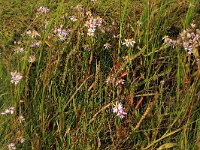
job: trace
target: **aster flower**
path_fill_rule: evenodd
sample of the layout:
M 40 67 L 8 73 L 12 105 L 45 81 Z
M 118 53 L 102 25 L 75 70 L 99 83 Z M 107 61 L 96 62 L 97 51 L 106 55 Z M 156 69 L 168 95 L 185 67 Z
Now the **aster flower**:
M 16 86 L 22 78 L 24 76 L 21 76 L 21 74 L 17 72 L 11 72 L 11 83 L 14 83 Z
M 86 21 L 85 26 L 92 29 L 95 29 L 97 25 L 96 23 L 96 19 L 95 19 L 91 16 L 90 20 L 88 21 Z
M 120 79 L 116 81 L 116 85 L 121 85 L 125 84 L 125 80 L 124 79 Z
M 91 17 L 92 15 L 91 11 L 87 11 L 86 14 L 86 15 Z
M 119 110 L 120 112 L 123 108 L 123 105 L 121 103 L 117 102 L 116 101 L 116 105 L 115 103 L 113 110 L 113 113 L 118 113 Z
M 108 49 L 112 46 L 108 43 L 105 43 L 104 46 L 105 49 Z
M 20 142 L 22 145 L 25 141 L 25 138 L 23 137 L 21 139 L 20 137 Z
M 1 113 L 2 115 L 9 114 L 13 114 L 14 112 L 14 107 L 11 107 L 5 110 L 5 111 Z
M 30 47 L 34 48 L 32 47 L 39 47 L 41 43 L 41 41 L 35 41 L 37 42 L 32 42 L 30 46 Z
M 40 6 L 37 10 L 38 13 L 43 14 L 41 13 L 45 14 L 49 12 L 49 9 L 48 8 L 44 6 Z
M 103 20 L 99 15 L 96 19 L 96 24 L 99 28 L 102 24 Z
M 131 38 L 129 39 L 125 39 L 125 40 L 122 44 L 122 45 L 126 45 L 128 47 L 133 47 L 136 42 Z
M 127 116 L 127 113 L 122 110 L 120 111 L 118 111 L 117 116 L 121 117 L 119 118 L 124 118 L 126 114 Z
M 176 46 L 177 42 L 176 41 L 171 39 L 171 38 L 168 37 L 170 36 L 164 36 L 162 39 L 164 40 L 164 44 L 165 42 L 168 46 L 172 46 L 174 48 Z
M 34 30 L 30 31 L 32 30 L 29 30 L 25 33 L 32 38 L 36 38 L 36 37 L 40 36 L 38 32 Z
M 9 145 L 8 143 L 8 149 L 11 150 L 15 150 L 16 148 L 15 144 L 14 143 L 10 143 Z
M 19 41 L 14 41 L 14 44 L 20 45 L 22 43 L 19 39 Z
M 70 18 L 69 16 L 70 20 L 74 22 L 78 20 L 75 16 L 70 16 Z
M 15 53 L 20 53 L 24 52 L 24 48 L 19 47 L 13 51 L 17 52 Z
M 78 4 L 76 7 L 73 8 L 79 10 L 77 11 L 83 10 L 83 5 Z
M 59 28 L 55 28 L 53 32 L 56 34 L 57 34 L 58 37 L 61 42 L 62 40 L 62 42 L 66 40 L 67 37 L 71 31 L 70 29 L 65 30 L 67 29 L 63 29 L 63 25 L 59 25 L 61 26 Z
M 90 36 L 94 36 L 95 29 L 89 28 L 88 31 L 87 35 Z
M 119 116 L 120 118 L 124 118 L 124 116 L 128 113 L 124 112 L 122 103 L 116 102 L 116 104 L 115 104 L 113 109 L 113 113 L 116 113 L 118 117 Z
M 87 35 L 90 36 L 94 36 L 94 33 L 97 27 L 100 27 L 102 23 L 102 18 L 99 17 L 99 16 L 96 18 L 95 19 L 92 15 L 88 21 L 86 21 L 85 25 L 88 29 L 88 31 Z
M 32 63 L 36 61 L 36 59 L 34 55 L 30 55 L 28 61 L 30 63 Z
M 22 123 L 22 121 L 25 121 L 25 119 L 21 114 L 18 118 L 19 122 Z

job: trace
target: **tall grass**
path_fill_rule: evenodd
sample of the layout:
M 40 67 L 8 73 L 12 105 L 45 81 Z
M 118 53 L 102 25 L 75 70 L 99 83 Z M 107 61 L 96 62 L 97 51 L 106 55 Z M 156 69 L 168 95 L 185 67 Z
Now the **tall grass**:
M 138 1 L 106 0 L 108 1 L 99 0 L 95 3 L 90 1 L 34 1 L 22 0 L 13 1 L 0 2 L 0 31 L 0 112 L 2 112 L 13 105 L 15 114 L 0 115 L 0 144 L 2 149 L 8 149 L 8 143 L 15 143 L 17 149 L 159 149 L 198 149 L 200 145 L 199 101 L 200 97 L 199 66 L 195 60 L 198 55 L 190 55 L 180 46 L 173 48 L 163 43 L 162 37 L 168 35 L 175 40 L 183 30 L 188 28 L 192 21 L 196 21 L 197 28 L 199 28 L 199 5 L 198 0 L 173 0 L 163 1 L 153 0 L 149 1 L 145 0 Z M 96 29 L 94 38 L 87 35 L 87 29 L 84 25 L 89 17 L 84 16 L 89 10 L 95 18 L 99 15 L 103 20 L 103 24 Z M 41 41 L 39 47 L 34 48 L 30 47 L 32 39 L 25 34 L 29 30 L 36 30 L 41 35 L 36 39 Z M 61 25 L 66 29 L 70 29 L 70 33 L 62 43 L 53 31 Z M 113 112 L 113 108 L 116 101 L 121 102 L 127 115 L 122 119 Z M 10 72 L 19 71 L 23 77 L 17 85 L 12 84 Z M 46 6 L 50 9 L 50 13 L 37 15 L 37 9 L 41 6 Z M 124 40 L 133 38 L 136 42 L 132 48 L 122 44 Z M 24 52 L 18 54 L 14 51 L 18 47 L 24 47 Z M 37 58 L 33 63 L 28 62 L 30 54 Z M 69 18 L 76 15 L 77 21 L 72 22 Z M 112 46 L 107 49 L 103 46 L 107 42 Z M 20 114 L 26 119 L 20 122 Z M 14 44 L 20 40 L 23 44 Z M 125 84 L 120 84 L 121 80 L 125 80 Z M 25 138 L 25 142 L 21 142 L 21 138 Z M 117 86 L 115 81 L 120 82 Z M 44 27 L 47 21 L 46 30 Z

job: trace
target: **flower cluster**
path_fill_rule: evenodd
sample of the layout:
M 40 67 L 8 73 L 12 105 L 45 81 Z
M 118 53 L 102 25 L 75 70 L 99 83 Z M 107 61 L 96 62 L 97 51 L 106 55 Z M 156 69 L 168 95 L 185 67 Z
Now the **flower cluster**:
M 123 111 L 125 110 L 124 109 L 122 103 L 116 102 L 116 104 L 115 104 L 113 109 L 113 113 L 116 113 L 118 117 L 119 116 L 120 118 L 124 118 L 127 113 Z
M 23 53 L 24 52 L 24 48 L 20 47 L 17 47 L 14 51 L 17 53 Z
M 183 47 L 188 54 L 192 54 L 194 51 L 194 49 L 197 49 L 200 45 L 200 30 L 198 29 L 196 29 L 196 24 L 192 23 L 189 28 L 180 33 L 178 38 L 179 39 L 175 40 L 172 39 L 168 37 L 170 36 L 165 36 L 163 37 L 164 43 L 166 43 L 168 46 L 172 46 L 173 48 L 178 45 Z
M 30 31 L 32 30 L 29 30 L 25 33 L 32 38 L 36 38 L 36 37 L 40 36 L 38 32 L 34 30 Z
M 24 76 L 21 76 L 21 74 L 17 72 L 11 72 L 11 83 L 14 83 L 16 86 L 22 78 Z
M 41 43 L 40 39 L 39 41 L 33 42 L 32 41 L 30 46 L 31 48 L 35 47 L 39 47 Z
M 192 54 L 194 49 L 198 48 L 200 45 L 200 30 L 198 29 L 196 29 L 196 24 L 192 23 L 189 28 L 180 33 L 179 39 L 178 40 L 179 44 L 181 44 L 188 53 L 188 54 Z
M 58 37 L 61 42 L 62 40 L 62 42 L 66 40 L 67 36 L 70 34 L 71 30 L 69 29 L 63 29 L 63 25 L 59 25 L 61 26 L 59 28 L 55 28 L 53 32 L 56 34 L 57 34 Z
M 128 47 L 133 47 L 136 42 L 131 38 L 129 39 L 125 39 L 125 40 L 122 44 L 122 45 L 126 45 Z
M 86 21 L 85 25 L 88 29 L 87 35 L 90 36 L 94 36 L 94 33 L 97 27 L 100 27 L 102 24 L 102 18 L 99 17 L 99 16 L 96 18 L 95 19 L 92 15 L 88 21 Z
M 14 112 L 14 107 L 11 107 L 5 110 L 5 111 L 1 113 L 2 115 L 9 114 L 13 114 Z

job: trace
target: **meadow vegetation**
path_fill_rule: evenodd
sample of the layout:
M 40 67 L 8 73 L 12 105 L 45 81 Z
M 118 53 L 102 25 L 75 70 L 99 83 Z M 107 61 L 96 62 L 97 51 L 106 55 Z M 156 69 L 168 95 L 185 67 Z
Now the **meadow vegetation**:
M 200 4 L 198 0 L 73 0 L 67 1 L 40 0 L 36 1 L 24 0 L 0 0 L 0 7 L 0 142 L 0 149 L 37 149 L 61 149 L 89 149 L 94 150 L 98 149 L 151 150 L 177 149 L 184 150 L 195 150 L 200 149 L 200 66 L 199 48 L 200 44 Z

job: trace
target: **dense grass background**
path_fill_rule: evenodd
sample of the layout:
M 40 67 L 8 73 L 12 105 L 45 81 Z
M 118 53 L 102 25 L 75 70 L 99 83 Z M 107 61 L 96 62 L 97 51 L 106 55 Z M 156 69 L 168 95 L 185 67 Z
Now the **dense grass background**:
M 200 146 L 200 102 L 200 86 L 198 70 L 198 65 L 195 61 L 195 57 L 190 55 L 181 47 L 173 48 L 163 44 L 162 36 L 168 35 L 174 39 L 195 20 L 198 29 L 200 25 L 200 4 L 198 0 L 105 0 L 99 0 L 95 3 L 85 0 L 57 1 L 45 0 L 41 1 L 17 0 L 0 0 L 0 111 L 2 112 L 9 107 L 14 106 L 15 110 L 14 114 L 0 115 L 0 149 L 7 149 L 7 145 L 12 142 L 16 144 L 17 149 L 147 149 L 172 149 L 197 150 Z M 81 16 L 90 10 L 94 17 L 100 16 L 103 20 L 102 27 L 95 32 L 96 37 L 87 37 L 87 30 L 84 26 L 87 17 Z M 65 27 L 71 29 L 71 33 L 64 42 L 60 42 L 52 33 L 53 28 L 62 24 Z M 37 48 L 30 48 L 31 40 L 24 34 L 28 30 L 38 30 L 42 44 Z M 127 114 L 122 120 L 111 111 L 116 100 L 122 102 Z M 10 83 L 11 77 L 9 72 L 18 71 L 22 73 L 23 78 L 17 86 Z M 117 79 L 125 79 L 125 85 L 108 84 L 104 81 L 111 79 L 113 75 Z M 36 17 L 37 9 L 41 6 L 47 6 L 51 11 L 47 14 Z M 136 42 L 135 46 L 128 48 L 120 43 L 128 38 L 133 38 Z M 23 40 L 24 53 L 15 53 L 16 45 L 14 41 Z M 28 57 L 33 53 L 36 57 L 36 62 L 28 63 Z M 77 16 L 77 22 L 69 21 L 69 16 Z M 23 115 L 25 119 L 21 124 L 18 119 L 18 115 Z M 107 42 L 111 44 L 111 48 L 105 49 L 103 45 Z M 22 136 L 27 140 L 22 144 L 18 141 Z M 74 9 L 78 4 L 83 6 L 81 10 Z M 44 29 L 45 21 L 50 21 L 45 31 Z

